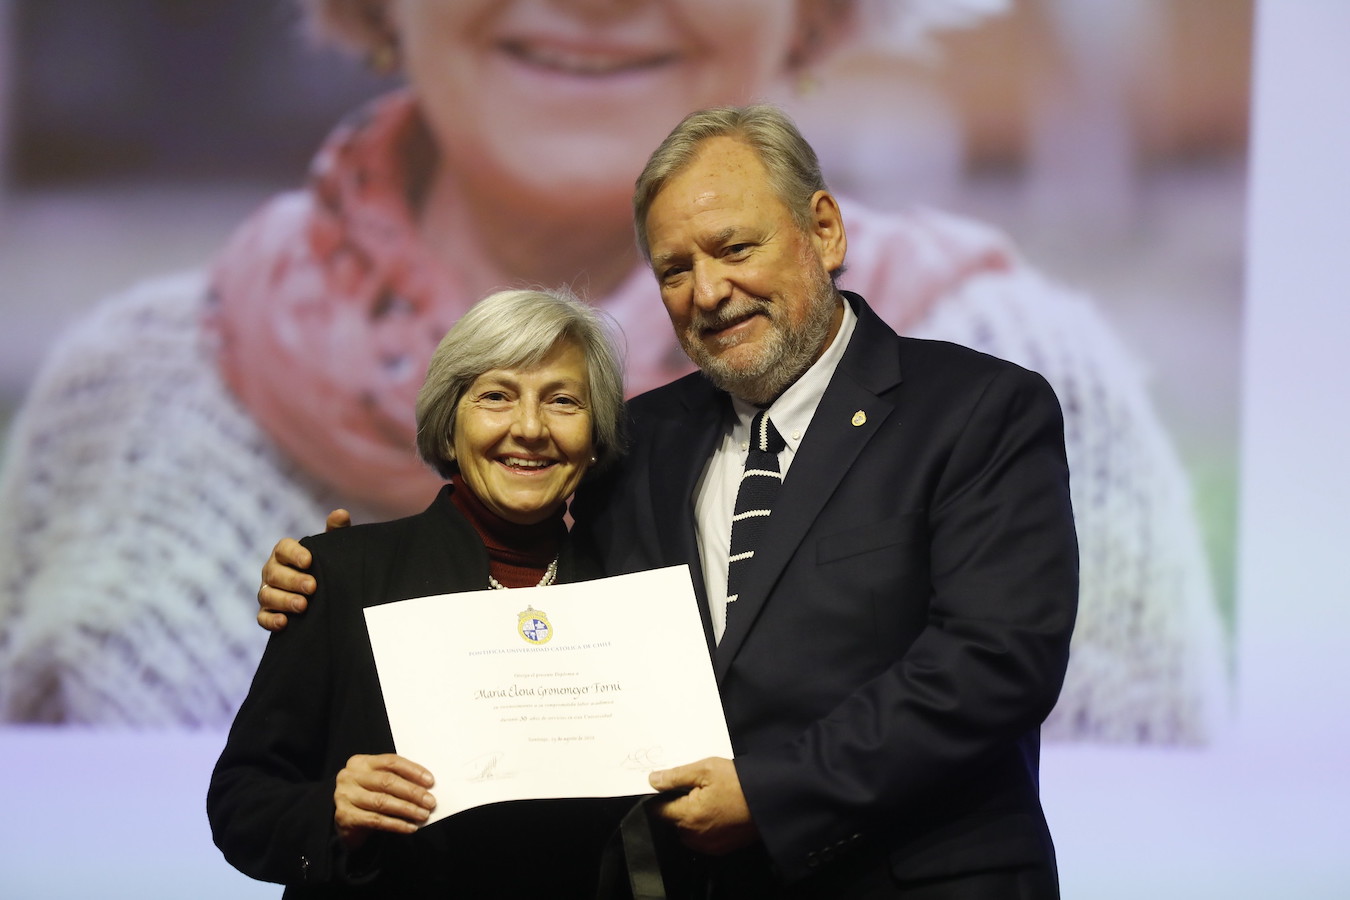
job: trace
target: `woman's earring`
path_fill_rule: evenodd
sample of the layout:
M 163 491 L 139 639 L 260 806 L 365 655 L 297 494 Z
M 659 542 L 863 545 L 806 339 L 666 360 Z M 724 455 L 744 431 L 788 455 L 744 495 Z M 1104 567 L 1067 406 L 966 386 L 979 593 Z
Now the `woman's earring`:
M 807 68 L 803 68 L 796 75 L 794 82 L 795 95 L 799 98 L 805 98 L 815 93 L 821 87 L 821 80 L 815 72 Z
M 390 39 L 379 44 L 370 51 L 367 60 L 368 67 L 377 75 L 382 77 L 394 74 L 398 67 L 399 57 L 397 44 L 394 40 Z

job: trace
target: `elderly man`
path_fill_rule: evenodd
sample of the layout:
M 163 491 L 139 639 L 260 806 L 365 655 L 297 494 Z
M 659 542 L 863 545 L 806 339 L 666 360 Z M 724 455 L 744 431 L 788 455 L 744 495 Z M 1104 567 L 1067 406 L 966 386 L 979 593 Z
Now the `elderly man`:
M 834 288 L 848 248 L 844 223 L 810 147 L 781 111 L 760 107 L 698 111 L 684 120 L 653 154 L 636 185 L 635 225 L 678 338 L 701 371 L 630 401 L 631 454 L 599 483 L 583 487 L 573 506 L 578 541 L 599 553 L 610 574 L 688 562 L 694 573 L 736 759 L 709 759 L 651 774 L 663 797 L 655 809 L 691 851 L 665 865 L 710 897 L 1057 898 L 1054 851 L 1038 797 L 1039 725 L 1054 705 L 1063 678 L 1076 607 L 1077 557 L 1060 408 L 1040 375 L 960 346 L 898 337 L 859 297 Z M 274 558 L 264 571 L 264 583 L 294 588 L 303 582 Z M 265 586 L 259 600 L 268 609 L 291 609 L 292 598 Z

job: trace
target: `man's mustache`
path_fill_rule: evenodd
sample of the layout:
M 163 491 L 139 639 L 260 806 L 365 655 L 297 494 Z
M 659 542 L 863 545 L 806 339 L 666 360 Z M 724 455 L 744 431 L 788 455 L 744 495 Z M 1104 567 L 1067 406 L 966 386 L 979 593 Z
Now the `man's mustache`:
M 745 300 L 723 306 L 710 312 L 699 311 L 690 322 L 690 328 L 697 333 L 722 329 L 755 314 L 762 314 L 772 317 L 770 302 L 759 300 Z

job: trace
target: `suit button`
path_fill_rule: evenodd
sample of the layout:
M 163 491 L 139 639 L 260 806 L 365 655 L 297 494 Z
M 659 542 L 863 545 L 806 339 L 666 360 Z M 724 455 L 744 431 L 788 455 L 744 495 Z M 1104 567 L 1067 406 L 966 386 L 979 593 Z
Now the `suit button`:
M 822 860 L 829 862 L 834 860 L 836 856 L 836 848 L 832 846 L 823 849 L 820 854 Z
M 816 851 L 810 851 L 807 855 L 807 866 L 810 868 L 815 868 L 819 866 L 820 860 Z

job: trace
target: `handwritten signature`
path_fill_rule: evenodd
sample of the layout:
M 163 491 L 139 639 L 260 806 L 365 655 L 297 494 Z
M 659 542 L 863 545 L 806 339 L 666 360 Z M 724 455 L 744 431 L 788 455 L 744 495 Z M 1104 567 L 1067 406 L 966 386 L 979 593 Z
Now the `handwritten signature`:
M 512 776 L 514 773 L 504 770 L 501 763 L 506 754 L 501 751 L 486 753 L 465 762 L 464 766 L 469 771 L 466 780 L 474 782 L 479 782 L 495 780 Z
M 645 771 L 662 766 L 663 748 L 659 745 L 648 747 L 637 748 L 629 752 L 620 762 L 620 767 L 624 769 Z

